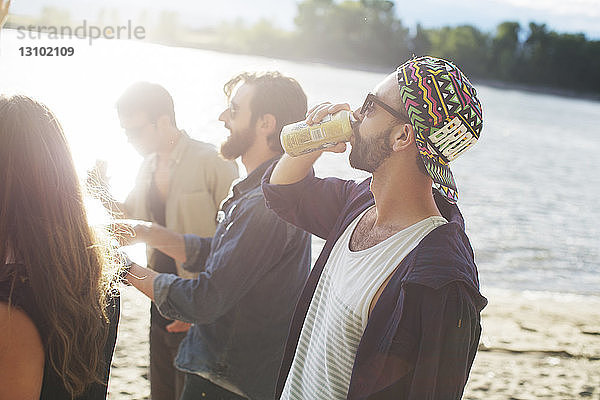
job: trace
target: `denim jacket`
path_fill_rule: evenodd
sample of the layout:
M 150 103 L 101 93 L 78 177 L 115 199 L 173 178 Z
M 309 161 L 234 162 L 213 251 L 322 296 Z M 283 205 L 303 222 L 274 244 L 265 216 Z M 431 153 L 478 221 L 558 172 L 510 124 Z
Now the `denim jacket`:
M 260 179 L 267 168 L 274 160 L 270 160 L 256 169 L 244 180 L 234 185 L 232 194 L 223 204 L 217 218 L 218 225 L 213 238 L 203 238 L 193 235 L 185 235 L 187 262 L 183 265 L 187 270 L 200 273 L 196 279 L 183 279 L 171 274 L 159 274 L 154 283 L 155 302 L 160 312 L 167 317 L 194 323 L 181 345 L 175 363 L 176 367 L 185 372 L 198 374 L 229 390 L 253 399 L 272 399 L 290 322 L 294 307 L 310 270 L 310 235 L 278 218 L 274 212 L 266 208 L 265 200 L 260 187 Z

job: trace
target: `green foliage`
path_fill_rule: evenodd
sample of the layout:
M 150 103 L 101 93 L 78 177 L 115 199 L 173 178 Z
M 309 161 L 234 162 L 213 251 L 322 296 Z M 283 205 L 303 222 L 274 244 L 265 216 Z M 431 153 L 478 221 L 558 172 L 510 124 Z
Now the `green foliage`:
M 431 53 L 431 48 L 432 44 L 429 37 L 429 33 L 419 24 L 417 24 L 414 38 L 412 40 L 412 51 L 414 55 L 419 56 L 427 55 Z
M 44 6 L 41 13 L 38 23 L 41 26 L 70 26 L 72 23 L 69 12 L 63 9 L 49 6 Z
M 495 78 L 506 80 L 510 80 L 514 75 L 516 71 L 520 55 L 519 53 L 520 49 L 519 36 L 521 29 L 519 22 L 504 22 L 497 26 L 496 36 L 492 40 L 491 46 L 490 63 L 489 67 L 494 72 Z
M 545 24 L 530 23 L 526 32 L 518 22 L 504 22 L 498 25 L 494 33 L 483 32 L 472 26 L 443 27 L 438 29 L 425 29 L 418 23 L 412 35 L 396 16 L 394 2 L 383 0 L 304 0 L 299 2 L 295 21 L 295 31 L 289 32 L 277 28 L 267 20 L 262 20 L 249 28 L 240 23 L 222 26 L 218 31 L 220 36 L 217 47 L 225 50 L 298 59 L 305 59 L 341 63 L 356 67 L 394 68 L 413 55 L 429 55 L 446 58 L 455 62 L 471 77 L 562 88 L 571 90 L 600 93 L 600 41 L 588 41 L 583 34 L 560 34 L 550 30 Z
M 488 68 L 487 67 L 489 56 L 489 44 L 490 40 L 488 35 L 482 33 L 472 26 L 459 26 L 455 28 L 445 27 L 439 30 L 430 31 L 429 37 L 431 42 L 431 48 L 430 55 L 450 60 L 460 65 L 462 70 L 469 75 L 478 76 L 484 75 Z
M 178 39 L 180 27 L 179 16 L 177 12 L 167 11 L 162 11 L 159 16 L 158 22 L 153 34 L 165 41 L 172 42 Z
M 327 0 L 306 0 L 298 4 L 298 12 L 295 22 L 297 29 L 298 46 L 295 47 L 300 54 L 309 57 L 323 59 L 329 59 L 357 64 L 384 65 L 392 65 L 400 58 L 406 58 L 409 52 L 408 45 L 409 40 L 408 31 L 394 15 L 394 5 L 391 1 L 371 0 L 334 2 Z

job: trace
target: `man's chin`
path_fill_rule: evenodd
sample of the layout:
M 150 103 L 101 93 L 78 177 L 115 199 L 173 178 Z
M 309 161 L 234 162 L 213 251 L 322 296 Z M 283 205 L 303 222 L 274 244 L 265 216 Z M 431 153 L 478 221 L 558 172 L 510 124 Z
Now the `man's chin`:
M 237 154 L 237 152 L 234 152 L 230 149 L 226 147 L 222 146 L 221 145 L 220 154 L 224 159 L 229 160 L 234 160 L 238 158 L 241 154 Z
M 234 160 L 241 156 L 245 150 L 240 148 L 239 144 L 232 140 L 232 136 L 230 135 L 225 142 L 222 143 L 220 147 L 220 153 L 222 157 L 228 160 Z
M 221 148 L 220 152 L 223 158 L 230 160 L 234 160 L 242 155 L 247 152 L 254 142 L 255 138 L 255 134 L 248 130 L 245 131 L 234 133 L 232 131 L 225 141 L 221 144 Z
M 355 152 L 353 155 L 354 148 L 352 148 L 352 149 L 349 156 L 349 163 L 352 168 L 365 171 L 365 170 L 362 166 L 362 164 L 359 159 L 358 160 Z

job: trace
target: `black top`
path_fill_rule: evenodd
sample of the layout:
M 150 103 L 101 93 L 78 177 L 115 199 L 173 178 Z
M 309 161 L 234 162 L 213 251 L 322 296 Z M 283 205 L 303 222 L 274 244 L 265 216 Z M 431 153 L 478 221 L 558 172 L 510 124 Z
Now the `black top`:
M 149 208 L 152 221 L 166 227 L 166 204 L 162 199 L 159 191 L 154 179 L 152 179 L 148 195 Z M 161 273 L 177 274 L 176 265 L 174 259 L 157 249 L 152 249 L 148 265 L 154 270 Z M 152 301 L 150 312 L 151 324 L 164 328 L 173 321 L 162 316 L 159 312 L 154 303 Z
M 44 346 L 49 335 L 47 323 L 36 304 L 32 289 L 29 285 L 26 277 L 19 272 L 25 268 L 21 265 L 9 264 L 3 266 L 4 271 L 0 271 L 0 302 L 8 302 L 10 296 L 12 306 L 22 309 L 33 321 L 40 334 Z M 103 364 L 101 374 L 104 384 L 97 383 L 91 384 L 83 394 L 75 398 L 75 400 L 95 400 L 106 399 L 110 367 L 116 341 L 117 329 L 120 313 L 120 299 L 117 291 L 109 298 L 108 311 L 110 320 L 109 333 L 103 351 Z M 66 400 L 71 398 L 64 386 L 62 380 L 50 366 L 47 354 L 46 355 L 43 381 L 41 391 L 40 400 Z M 11 292 L 12 281 L 16 274 L 15 285 Z

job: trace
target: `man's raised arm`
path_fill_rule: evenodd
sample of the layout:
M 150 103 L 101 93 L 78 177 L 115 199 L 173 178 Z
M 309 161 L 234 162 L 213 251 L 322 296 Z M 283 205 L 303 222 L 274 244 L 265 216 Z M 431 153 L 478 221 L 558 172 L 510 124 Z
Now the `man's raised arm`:
M 296 157 L 292 157 L 286 154 L 283 155 L 272 172 L 269 182 L 271 184 L 279 185 L 290 184 L 298 182 L 307 176 L 316 160 L 320 157 L 324 150 L 316 151 Z M 307 114 L 306 123 L 309 125 L 320 122 L 323 118 L 329 114 L 334 114 L 339 111 L 344 110 L 350 111 L 350 106 L 347 104 L 340 104 L 322 103 L 312 108 Z M 326 150 L 328 151 L 342 153 L 345 151 L 346 147 L 345 143 L 340 143 Z

